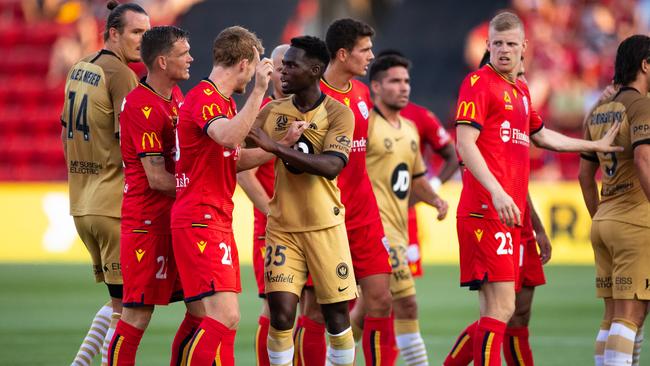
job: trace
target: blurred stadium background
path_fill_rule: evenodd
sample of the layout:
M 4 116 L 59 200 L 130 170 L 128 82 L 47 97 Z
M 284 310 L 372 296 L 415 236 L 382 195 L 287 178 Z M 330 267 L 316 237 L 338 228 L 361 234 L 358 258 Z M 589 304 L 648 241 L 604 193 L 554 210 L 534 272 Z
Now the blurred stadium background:
M 70 363 L 91 318 L 105 293 L 104 286 L 93 286 L 88 257 L 68 215 L 66 169 L 61 147 L 59 115 L 63 100 L 63 87 L 68 69 L 79 58 L 101 48 L 101 34 L 107 13 L 104 0 L 0 0 L 0 129 L 4 141 L 0 146 L 0 317 L 0 365 L 55 365 Z M 476 67 L 483 52 L 488 20 L 501 9 L 514 9 L 525 21 L 529 43 L 525 61 L 533 102 L 548 127 L 580 137 L 582 117 L 611 79 L 616 48 L 620 40 L 634 33 L 647 33 L 650 26 L 650 0 L 518 0 L 478 1 L 454 0 L 138 0 L 151 16 L 152 25 L 174 23 L 191 31 L 193 62 L 191 80 L 181 86 L 185 91 L 210 71 L 212 38 L 223 28 L 237 23 L 257 32 L 268 50 L 298 34 L 323 35 L 328 24 L 335 18 L 350 16 L 363 19 L 376 27 L 375 53 L 387 48 L 398 49 L 413 60 L 411 99 L 432 109 L 453 135 L 451 119 L 458 87 L 465 74 Z M 599 319 L 600 304 L 594 297 L 592 259 L 589 237 L 590 222 L 576 181 L 578 154 L 555 154 L 532 148 L 532 198 L 554 245 L 553 259 L 547 269 L 549 284 L 538 290 L 532 325 L 532 343 L 539 365 L 591 365 L 592 342 Z M 461 326 L 475 317 L 476 298 L 457 287 L 457 246 L 454 215 L 460 188 L 457 178 L 441 189 L 453 208 L 448 219 L 439 224 L 429 207 L 418 207 L 426 275 L 418 282 L 425 339 L 433 365 L 440 363 Z M 236 234 L 243 265 L 242 327 L 238 335 L 237 356 L 241 365 L 253 365 L 253 332 L 258 309 L 250 266 L 252 206 L 240 190 L 236 196 Z M 165 364 L 171 339 L 184 310 L 176 306 L 159 310 L 141 348 L 139 365 Z M 143 65 L 133 64 L 133 70 L 142 75 Z M 439 162 L 433 157 L 431 171 L 435 172 Z

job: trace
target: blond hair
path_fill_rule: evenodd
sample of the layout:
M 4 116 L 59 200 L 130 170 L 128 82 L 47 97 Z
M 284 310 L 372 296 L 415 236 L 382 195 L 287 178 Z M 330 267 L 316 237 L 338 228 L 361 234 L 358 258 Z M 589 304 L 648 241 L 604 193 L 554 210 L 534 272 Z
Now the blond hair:
M 257 54 L 262 55 L 264 51 L 261 41 L 256 34 L 240 26 L 231 26 L 221 31 L 214 41 L 213 46 L 213 61 L 214 65 L 218 65 L 226 67 L 232 66 L 245 59 L 252 61 L 255 56 L 255 49 L 259 53 Z
M 519 17 L 515 14 L 511 12 L 506 11 L 498 14 L 494 17 L 492 19 L 489 24 L 490 29 L 492 29 L 498 32 L 506 31 L 514 29 L 519 27 L 523 32 L 524 28 L 523 23 Z

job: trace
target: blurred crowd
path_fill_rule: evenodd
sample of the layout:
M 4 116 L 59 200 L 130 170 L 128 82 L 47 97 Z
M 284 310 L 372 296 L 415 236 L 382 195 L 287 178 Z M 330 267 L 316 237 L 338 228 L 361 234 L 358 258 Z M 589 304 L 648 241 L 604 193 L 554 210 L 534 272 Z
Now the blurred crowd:
M 650 26 L 650 0 L 512 0 L 512 7 L 525 22 L 528 45 L 525 58 L 526 77 L 530 86 L 533 105 L 543 115 L 546 126 L 579 138 L 582 134 L 582 124 L 585 113 L 594 105 L 604 87 L 610 83 L 613 76 L 613 65 L 618 44 L 625 38 L 636 33 L 647 34 Z M 530 155 L 533 159 L 532 178 L 540 180 L 576 179 L 579 161 L 578 154 L 558 154 L 533 148 Z M 484 50 L 488 23 L 477 26 L 468 36 L 465 57 L 469 67 L 477 67 Z

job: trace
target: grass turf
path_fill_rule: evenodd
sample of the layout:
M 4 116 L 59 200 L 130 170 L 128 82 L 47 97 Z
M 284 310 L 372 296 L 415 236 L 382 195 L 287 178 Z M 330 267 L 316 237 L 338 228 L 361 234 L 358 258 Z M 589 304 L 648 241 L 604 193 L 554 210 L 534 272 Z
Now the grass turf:
M 0 272 L 0 365 L 65 365 L 71 362 L 95 312 L 107 297 L 105 285 L 93 285 L 89 265 L 25 265 L 1 264 Z M 602 304 L 594 297 L 593 268 L 584 266 L 551 266 L 546 268 L 548 284 L 539 288 L 535 296 L 531 326 L 531 342 L 537 365 L 592 365 L 593 341 L 601 318 Z M 425 275 L 417 284 L 422 333 L 428 349 L 431 365 L 440 365 L 460 330 L 478 317 L 477 295 L 457 286 L 458 270 L 456 266 L 430 266 L 425 268 Z M 167 307 L 159 307 L 140 346 L 137 365 L 168 365 L 170 344 L 184 313 L 183 304 L 174 304 Z M 240 299 L 242 317 L 236 343 L 236 359 L 238 365 L 255 365 L 254 336 L 260 307 L 250 265 L 242 268 L 242 284 L 244 291 Z M 361 355 L 358 364 L 364 364 Z

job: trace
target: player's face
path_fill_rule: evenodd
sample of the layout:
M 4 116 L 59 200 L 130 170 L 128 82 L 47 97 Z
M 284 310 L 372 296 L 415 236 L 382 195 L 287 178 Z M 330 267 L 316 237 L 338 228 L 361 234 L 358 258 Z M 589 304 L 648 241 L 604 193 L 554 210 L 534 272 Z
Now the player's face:
M 350 72 L 357 76 L 365 76 L 367 72 L 369 65 L 375 57 L 372 51 L 372 42 L 371 37 L 367 36 L 359 38 L 351 51 L 347 52 L 347 57 L 345 62 Z
M 304 56 L 305 51 L 301 49 L 293 47 L 290 47 L 284 56 L 282 63 L 281 77 L 280 78 L 282 91 L 285 95 L 294 94 L 318 82 L 318 76 L 313 69 L 314 66 L 310 59 Z
M 499 32 L 493 29 L 489 29 L 489 35 L 487 47 L 490 52 L 490 62 L 495 69 L 501 73 L 516 76 L 520 66 L 522 56 L 526 47 L 523 29 L 517 28 Z
M 193 60 L 192 56 L 190 54 L 190 45 L 186 39 L 179 39 L 174 44 L 168 55 L 164 56 L 166 59 L 167 68 L 166 70 L 167 74 L 171 79 L 176 81 L 187 80 L 189 79 L 190 75 L 189 71 L 190 65 Z
M 254 56 L 252 60 L 245 60 L 242 71 L 240 75 L 239 81 L 234 90 L 235 93 L 242 94 L 246 92 L 246 87 L 250 82 L 255 74 L 255 72 L 257 65 L 260 61 L 260 57 L 259 53 L 255 47 L 254 52 Z
M 400 66 L 396 66 L 386 70 L 386 75 L 376 84 L 375 88 L 373 88 L 378 98 L 385 106 L 394 110 L 401 110 L 408 105 L 410 93 L 410 78 L 408 70 L 404 67 Z
M 278 52 L 272 60 L 274 67 L 273 73 L 271 75 L 271 79 L 273 87 L 273 93 L 276 98 L 280 98 L 284 97 L 284 93 L 282 92 L 281 83 L 281 73 L 283 66 L 282 62 L 285 52 Z
M 128 62 L 137 62 L 141 61 L 140 54 L 140 49 L 143 33 L 151 28 L 148 15 L 129 11 L 124 12 L 124 26 L 122 34 L 118 32 L 117 39 L 120 50 Z

